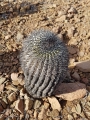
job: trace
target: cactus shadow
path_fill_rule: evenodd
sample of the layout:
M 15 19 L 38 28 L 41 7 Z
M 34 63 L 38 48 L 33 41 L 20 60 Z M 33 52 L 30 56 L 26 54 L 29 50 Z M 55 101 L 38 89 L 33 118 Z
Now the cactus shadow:
M 19 70 L 20 65 L 19 60 L 19 55 L 20 51 L 18 50 L 14 51 L 6 52 L 2 53 L 2 55 L 0 55 L 0 74 L 5 75 L 9 75 L 14 72 L 18 72 Z

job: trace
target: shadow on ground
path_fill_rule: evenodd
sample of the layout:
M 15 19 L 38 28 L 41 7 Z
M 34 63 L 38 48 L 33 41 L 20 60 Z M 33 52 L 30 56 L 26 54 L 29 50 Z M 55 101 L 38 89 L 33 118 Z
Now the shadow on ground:
M 20 66 L 19 59 L 19 52 L 21 51 L 16 50 L 18 51 L 12 52 L 13 51 L 8 52 L 4 52 L 1 56 L 0 54 L 0 73 L 3 74 L 8 74 L 9 75 L 14 72 L 18 72 Z
M 3 6 L 0 5 L 0 20 L 4 20 L 7 19 L 5 20 L 16 17 L 17 16 L 24 16 L 29 14 L 33 14 L 37 12 L 38 12 L 38 7 L 39 3 L 33 4 L 29 3 L 31 2 L 27 2 L 17 3 L 15 4 L 11 2 L 8 3 Z

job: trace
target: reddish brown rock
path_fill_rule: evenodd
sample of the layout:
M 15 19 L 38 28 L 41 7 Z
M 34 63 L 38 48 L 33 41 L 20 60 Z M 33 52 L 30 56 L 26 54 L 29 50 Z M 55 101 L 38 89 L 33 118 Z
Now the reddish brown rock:
M 83 78 L 80 80 L 86 84 L 89 83 L 89 80 L 86 78 Z
M 90 93 L 90 86 L 87 86 L 86 88 Z
M 0 102 L 0 114 L 4 109 L 2 106 Z
M 18 99 L 16 102 L 16 104 L 15 109 L 17 109 L 22 115 L 24 112 L 24 104 L 22 99 Z
M 81 70 L 83 72 L 90 72 L 90 60 L 85 61 L 77 62 L 75 63 L 77 68 Z
M 77 53 L 77 49 L 74 47 L 70 46 L 69 45 L 68 50 L 70 54 L 74 54 Z
M 65 100 L 72 101 L 76 99 L 79 99 L 85 96 L 87 91 L 86 92 L 86 88 L 85 84 L 80 83 L 78 82 L 74 83 L 63 83 L 59 84 L 54 92 L 55 96 L 58 97 L 59 97 Z
M 75 71 L 72 75 L 73 78 L 79 81 L 80 79 L 80 77 L 78 73 L 76 72 Z

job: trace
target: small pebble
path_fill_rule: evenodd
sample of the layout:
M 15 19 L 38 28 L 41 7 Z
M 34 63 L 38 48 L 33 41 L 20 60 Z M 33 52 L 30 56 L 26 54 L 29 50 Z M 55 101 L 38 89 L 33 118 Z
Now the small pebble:
M 74 47 L 70 46 L 69 45 L 68 50 L 70 54 L 74 54 L 77 53 L 77 49 Z
M 8 95 L 8 99 L 11 103 L 12 102 L 16 100 L 16 94 L 17 93 L 13 92 L 12 93 Z
M 68 32 L 68 37 L 70 37 L 70 38 L 74 36 L 74 34 L 75 28 L 71 27 L 73 28 L 69 28 L 67 32 Z
M 18 42 L 22 40 L 24 36 L 23 35 L 22 33 L 18 32 L 16 38 L 17 36 L 17 40 Z
M 80 79 L 80 77 L 78 73 L 76 72 L 75 71 L 72 75 L 73 78 L 79 81 Z
M 82 78 L 81 81 L 86 84 L 90 82 L 89 81 L 87 78 Z
M 83 57 L 85 53 L 83 52 L 85 51 L 80 51 L 79 54 L 80 57 Z
M 68 13 L 76 13 L 77 12 L 75 8 L 73 7 L 71 7 L 68 11 Z
M 8 40 L 11 36 L 12 35 L 7 35 L 6 37 L 5 35 L 5 40 Z
M 72 117 L 69 113 L 68 116 L 68 120 L 73 120 L 74 119 L 73 116 Z
M 60 115 L 58 114 L 60 114 L 58 110 L 56 109 L 54 109 L 51 113 L 51 117 L 54 119 L 59 118 L 60 120 Z
M 90 93 L 90 86 L 86 86 L 86 88 Z
M 34 109 L 36 109 L 40 107 L 41 105 L 41 101 L 40 100 L 36 100 L 34 104 Z

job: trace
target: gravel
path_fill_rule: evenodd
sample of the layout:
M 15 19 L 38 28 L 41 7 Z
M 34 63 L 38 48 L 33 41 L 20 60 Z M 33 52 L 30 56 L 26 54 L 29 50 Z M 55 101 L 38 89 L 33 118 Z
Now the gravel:
M 22 119 L 31 120 L 39 119 L 48 120 L 84 120 L 89 120 L 90 118 L 90 69 L 89 65 L 90 61 L 90 27 L 89 29 L 90 23 L 90 0 L 62 0 L 60 3 L 60 0 L 53 1 L 51 0 L 42 1 L 40 0 L 33 1 L 29 0 L 0 0 L 0 80 L 1 78 L 0 87 L 0 119 L 3 120 L 24 120 Z M 77 99 L 72 101 L 64 100 L 55 96 L 54 96 L 58 103 L 61 107 L 61 110 L 56 109 L 52 109 L 52 108 L 51 104 L 47 98 L 39 99 L 34 99 L 29 95 L 28 94 L 24 88 L 24 84 L 23 79 L 19 78 L 16 75 L 15 79 L 17 78 L 16 83 L 11 77 L 12 73 L 15 73 L 17 75 L 23 74 L 23 70 L 22 72 L 20 65 L 18 58 L 20 50 L 22 47 L 22 42 L 34 29 L 44 28 L 54 32 L 55 34 L 60 35 L 61 38 L 63 38 L 63 41 L 69 49 L 70 51 L 69 55 L 71 68 L 70 66 L 69 69 L 69 75 L 70 77 L 65 79 L 65 83 L 67 83 L 69 78 L 69 81 L 74 83 L 78 80 L 86 85 L 87 93 L 83 98 Z M 76 67 L 76 63 L 78 63 L 77 65 Z M 29 105 L 31 105 L 30 109 Z M 34 102 L 29 102 L 32 101 Z

